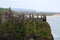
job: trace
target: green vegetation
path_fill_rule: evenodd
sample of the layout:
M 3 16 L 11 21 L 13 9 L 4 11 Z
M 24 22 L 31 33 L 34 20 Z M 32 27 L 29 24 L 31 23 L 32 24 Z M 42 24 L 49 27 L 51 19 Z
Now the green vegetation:
M 0 8 L 0 11 L 5 12 L 9 11 L 8 10 L 8 8 Z
M 5 23 L 1 23 L 0 26 L 0 34 L 1 36 L 0 37 L 6 38 L 8 40 L 25 40 L 26 38 L 24 37 L 29 36 L 32 34 L 33 35 L 34 34 L 42 38 L 40 39 L 36 38 L 36 40 L 52 40 L 52 37 L 50 27 L 48 23 L 46 22 L 34 22 L 24 21 L 24 20 L 20 22 L 18 21 L 15 23 L 14 23 L 10 21 L 9 21 Z

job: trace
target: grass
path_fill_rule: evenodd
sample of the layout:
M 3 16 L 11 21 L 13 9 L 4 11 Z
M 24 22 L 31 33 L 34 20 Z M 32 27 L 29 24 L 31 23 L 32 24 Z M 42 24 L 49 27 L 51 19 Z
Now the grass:
M 8 8 L 0 8 L 0 11 L 5 12 L 9 11 L 8 10 Z

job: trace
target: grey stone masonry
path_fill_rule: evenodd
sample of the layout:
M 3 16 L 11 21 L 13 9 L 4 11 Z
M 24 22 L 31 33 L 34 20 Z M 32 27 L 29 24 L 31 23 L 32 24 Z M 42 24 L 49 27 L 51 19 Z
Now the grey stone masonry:
M 14 17 L 14 11 L 13 13 L 10 7 L 9 8 L 7 12 L 0 12 L 0 18 L 1 22 L 5 22 L 9 20 L 13 20 L 13 21 L 17 19 L 20 21 L 22 20 L 31 21 L 31 22 L 35 21 L 39 22 L 43 21 L 46 22 L 46 15 L 44 13 L 43 15 L 41 14 L 35 13 L 37 14 L 31 13 L 22 13 L 18 15 L 17 14 L 16 16 L 17 12 Z
M 28 15 L 27 14 L 21 14 L 19 15 L 19 19 L 27 20 L 27 21 L 37 21 L 37 22 L 46 21 L 46 15 L 45 14 L 44 15 L 41 15 L 41 16 L 38 13 L 37 15 L 34 14 L 28 14 Z M 27 15 L 26 17 L 25 15 Z M 28 17 L 28 16 L 30 16 Z M 36 17 L 35 17 L 36 16 Z M 40 17 L 39 17 L 40 16 Z

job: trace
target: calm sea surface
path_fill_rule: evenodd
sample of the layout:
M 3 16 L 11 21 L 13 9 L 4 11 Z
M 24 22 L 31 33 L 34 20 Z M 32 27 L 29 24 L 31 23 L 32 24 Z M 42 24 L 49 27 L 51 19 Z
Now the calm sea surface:
M 60 40 L 60 16 L 47 16 L 47 21 L 50 25 L 52 33 L 51 31 L 52 35 L 53 33 L 54 40 Z

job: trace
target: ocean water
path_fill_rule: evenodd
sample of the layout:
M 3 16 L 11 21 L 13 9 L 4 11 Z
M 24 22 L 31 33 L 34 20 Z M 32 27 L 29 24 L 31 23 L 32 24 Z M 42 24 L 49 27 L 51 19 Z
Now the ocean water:
M 47 21 L 49 24 L 51 28 L 51 32 L 54 38 L 54 40 L 60 40 L 60 16 L 47 16 Z

